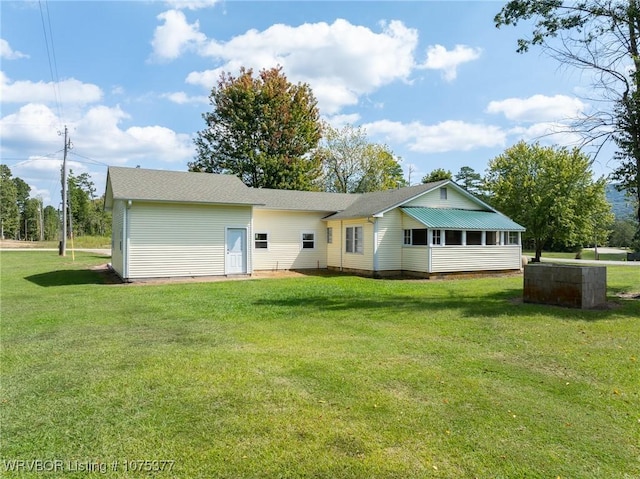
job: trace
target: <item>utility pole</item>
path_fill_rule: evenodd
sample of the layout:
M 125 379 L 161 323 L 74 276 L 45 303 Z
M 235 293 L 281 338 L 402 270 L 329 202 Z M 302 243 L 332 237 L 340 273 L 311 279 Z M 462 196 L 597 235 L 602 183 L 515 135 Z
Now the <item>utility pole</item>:
M 66 256 L 67 225 L 67 182 L 68 184 L 67 175 L 67 166 L 66 162 L 69 143 L 67 126 L 65 124 L 64 135 L 64 148 L 62 172 L 62 231 L 59 251 L 59 255 Z

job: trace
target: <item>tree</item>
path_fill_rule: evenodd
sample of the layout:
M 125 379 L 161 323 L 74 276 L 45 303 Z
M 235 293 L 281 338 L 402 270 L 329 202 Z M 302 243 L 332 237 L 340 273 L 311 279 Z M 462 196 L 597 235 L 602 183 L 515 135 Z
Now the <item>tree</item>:
M 424 184 L 444 180 L 452 180 L 452 175 L 451 171 L 442 169 L 443 168 L 439 168 L 432 171 L 427 175 L 424 176 L 421 181 Z
M 197 133 L 195 140 L 197 154 L 193 162 L 188 165 L 190 171 L 234 174 L 249 186 L 257 187 L 300 190 L 311 189 L 314 181 L 320 174 L 320 167 L 309 153 L 317 146 L 321 136 L 321 127 L 317 102 L 308 84 L 291 84 L 283 73 L 282 67 L 261 70 L 256 78 L 252 70 L 242 68 L 237 78 L 228 73 L 222 73 L 217 85 L 212 89 L 209 99 L 214 111 L 203 114 L 207 127 Z
M 44 228 L 44 239 L 48 241 L 53 240 L 59 237 L 61 226 L 59 212 L 53 206 L 49 205 L 44 208 L 43 214 Z
M 521 21 L 534 21 L 532 38 L 518 40 L 517 52 L 526 52 L 531 45 L 541 45 L 545 51 L 564 65 L 573 66 L 591 73 L 594 79 L 593 90 L 601 101 L 602 109 L 577 120 L 573 124 L 574 129 L 583 135 L 585 144 L 595 142 L 601 147 L 606 141 L 612 140 L 618 147 L 616 158 L 620 163 L 611 176 L 640 201 L 640 92 L 640 0 L 584 0 L 565 2 L 558 0 L 513 0 L 508 2 L 494 18 L 495 26 L 516 25 Z M 640 225 L 640 202 L 635 216 Z M 636 234 L 640 242 L 640 228 Z
M 16 177 L 12 181 L 14 182 L 16 189 L 16 200 L 19 212 L 20 220 L 20 225 L 18 233 L 19 238 L 27 239 L 27 227 L 26 225 L 27 213 L 26 209 L 29 198 L 31 188 L 23 179 Z
M 18 196 L 16 184 L 13 180 L 11 170 L 5 165 L 0 164 L 0 234 L 3 239 L 9 237 L 17 238 L 20 230 L 20 214 L 17 199 Z
M 70 209 L 71 228 L 75 236 L 92 235 L 99 235 L 103 236 L 109 234 L 108 226 L 110 213 L 104 212 L 104 197 L 96 199 L 94 195 L 96 190 L 95 185 L 88 173 L 83 173 L 76 176 L 71 169 L 68 175 L 68 193 Z
M 347 125 L 339 130 L 325 124 L 323 129 L 324 133 L 323 140 L 314 154 L 317 160 L 322 166 L 323 175 L 320 179 L 320 189 L 330 192 L 351 193 L 360 193 L 398 188 L 405 185 L 402 168 L 399 162 L 387 146 L 368 142 L 364 128 Z
M 467 190 L 470 193 L 478 196 L 482 195 L 482 183 L 483 181 L 481 175 L 475 172 L 473 168 L 467 166 L 463 166 L 458 173 L 454 177 L 457 183 Z
M 624 219 L 616 219 L 611 229 L 612 229 L 608 242 L 609 246 L 620 247 L 628 247 L 632 245 L 635 232 L 637 228 L 635 221 L 631 218 L 626 218 Z
M 533 241 L 535 252 L 535 262 L 539 261 L 545 244 L 551 241 L 571 245 L 578 245 L 596 240 L 601 243 L 607 233 L 606 228 L 613 220 L 610 206 L 605 197 L 605 178 L 592 181 L 591 160 L 577 149 L 542 147 L 538 144 L 530 145 L 520 142 L 489 162 L 486 185 L 492 196 L 492 205 L 526 228 L 525 238 Z

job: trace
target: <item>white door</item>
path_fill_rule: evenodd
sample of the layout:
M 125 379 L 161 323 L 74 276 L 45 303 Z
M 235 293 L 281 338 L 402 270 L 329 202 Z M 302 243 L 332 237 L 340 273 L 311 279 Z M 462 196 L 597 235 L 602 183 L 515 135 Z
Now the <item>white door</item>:
M 226 274 L 244 274 L 247 272 L 246 265 L 246 229 L 240 228 L 227 228 L 227 235 L 226 268 Z

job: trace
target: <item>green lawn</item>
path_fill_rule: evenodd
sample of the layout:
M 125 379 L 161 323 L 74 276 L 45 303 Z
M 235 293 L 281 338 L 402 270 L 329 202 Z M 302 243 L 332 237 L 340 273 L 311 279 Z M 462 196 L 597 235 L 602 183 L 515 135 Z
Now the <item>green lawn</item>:
M 103 275 L 88 268 L 106 261 L 102 257 L 80 253 L 73 259 L 46 252 L 1 252 L 1 349 L 0 442 L 1 477 L 358 478 L 640 478 L 640 300 L 617 298 L 618 293 L 640 293 L 640 268 L 608 267 L 609 309 L 585 311 L 521 303 L 521 276 L 439 281 L 376 280 L 343 276 L 328 276 L 185 284 L 125 285 L 103 284 Z M 18 460 L 25 460 L 20 472 L 6 472 Z M 26 469 L 39 466 L 58 470 L 44 474 Z M 108 475 L 73 470 L 101 467 Z M 150 474 L 137 469 L 165 469 Z

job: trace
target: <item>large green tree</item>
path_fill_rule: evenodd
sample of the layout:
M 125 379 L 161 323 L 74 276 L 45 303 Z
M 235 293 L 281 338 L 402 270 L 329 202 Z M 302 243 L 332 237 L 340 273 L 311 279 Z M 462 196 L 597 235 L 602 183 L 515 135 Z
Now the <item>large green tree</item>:
M 248 186 L 282 189 L 305 190 L 313 188 L 314 182 L 321 172 L 320 166 L 310 152 L 317 146 L 321 136 L 321 126 L 316 100 L 308 84 L 303 83 L 293 84 L 288 81 L 281 67 L 261 70 L 255 77 L 252 69 L 241 69 L 239 76 L 223 73 L 209 96 L 212 111 L 202 114 L 207 127 L 198 132 L 195 142 L 197 153 L 194 161 L 189 163 L 189 170 L 214 173 L 224 173 L 236 175 Z
M 494 19 L 496 27 L 512 25 L 524 22 L 533 26 L 531 37 L 518 39 L 518 52 L 526 52 L 533 45 L 539 45 L 564 66 L 575 67 L 586 71 L 593 80 L 590 96 L 599 100 L 596 104 L 600 109 L 589 112 L 588 116 L 577 118 L 572 127 L 584 137 L 586 143 L 595 142 L 601 146 L 606 140 L 613 140 L 618 147 L 617 158 L 620 164 L 611 175 L 619 184 L 640 201 L 640 46 L 640 0 L 513 0 L 507 2 Z M 640 202 L 635 215 L 640 225 Z M 637 234 L 640 241 L 640 229 Z
M 6 165 L 0 164 L 0 234 L 2 238 L 17 238 L 20 230 L 20 212 L 18 206 L 18 193 L 16 184 L 13 180 L 11 170 Z
M 329 125 L 324 125 L 323 132 L 323 138 L 320 145 L 314 154 L 322 166 L 322 175 L 319 181 L 321 190 L 330 192 L 351 193 L 360 193 L 398 188 L 406 184 L 400 162 L 386 145 L 369 142 L 365 130 L 361 127 L 347 125 L 340 129 L 334 128 Z
M 530 145 L 521 141 L 490 161 L 485 185 L 492 196 L 492 205 L 526 228 L 525 239 L 533 240 L 535 251 L 534 261 L 540 261 L 543 247 L 547 243 L 553 241 L 571 245 L 604 241 L 608 233 L 607 227 L 613 222 L 613 214 L 605 196 L 606 179 L 602 178 L 594 181 L 590 158 L 577 149 L 543 147 L 538 144 Z

